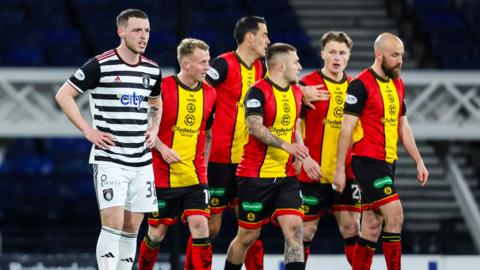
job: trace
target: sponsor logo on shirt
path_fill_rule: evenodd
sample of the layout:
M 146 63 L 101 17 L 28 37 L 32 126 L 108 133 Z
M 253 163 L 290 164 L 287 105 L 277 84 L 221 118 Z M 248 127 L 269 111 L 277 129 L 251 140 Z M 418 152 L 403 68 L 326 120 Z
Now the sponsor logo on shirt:
M 145 96 L 139 95 L 134 92 L 133 94 L 127 94 L 120 96 L 120 101 L 122 105 L 128 106 L 132 106 L 132 105 L 136 106 L 138 110 L 139 110 L 141 106 L 141 102 L 145 99 Z

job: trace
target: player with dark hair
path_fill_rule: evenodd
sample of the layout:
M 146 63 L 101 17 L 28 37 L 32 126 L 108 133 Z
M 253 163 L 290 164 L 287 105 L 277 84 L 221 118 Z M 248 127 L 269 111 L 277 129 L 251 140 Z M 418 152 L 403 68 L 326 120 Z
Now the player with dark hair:
M 142 10 L 128 9 L 120 13 L 117 18 L 117 33 L 120 39 L 120 45 L 115 49 L 110 50 L 91 59 L 73 74 L 57 93 L 56 100 L 65 114 L 93 145 L 89 161 L 93 165 L 95 189 L 99 206 L 102 228 L 97 242 L 96 255 L 99 269 L 131 269 L 135 258 L 137 234 L 145 212 L 157 211 L 157 201 L 154 191 L 154 179 L 152 167 L 152 156 L 149 148 L 153 148 L 160 121 L 162 101 L 160 95 L 161 72 L 157 64 L 143 56 L 149 39 L 150 27 L 147 15 Z M 73 98 L 91 89 L 90 105 L 93 118 L 93 126 L 87 123 L 80 113 Z
M 223 212 L 229 205 L 238 213 L 238 205 L 235 173 L 243 152 L 243 148 L 248 139 L 248 132 L 245 120 L 245 109 L 243 103 L 247 91 L 254 82 L 264 77 L 266 70 L 262 61 L 269 43 L 266 21 L 262 18 L 255 16 L 248 16 L 237 21 L 234 31 L 234 37 L 238 46 L 236 50 L 222 54 L 212 61 L 211 68 L 208 73 L 207 80 L 215 87 L 218 97 L 215 110 L 215 118 L 212 128 L 212 144 L 209 156 L 208 171 L 210 198 L 211 216 L 209 223 L 210 236 L 214 238 L 220 230 Z M 257 240 L 249 251 L 245 263 L 247 270 L 263 269 L 263 246 L 261 240 Z

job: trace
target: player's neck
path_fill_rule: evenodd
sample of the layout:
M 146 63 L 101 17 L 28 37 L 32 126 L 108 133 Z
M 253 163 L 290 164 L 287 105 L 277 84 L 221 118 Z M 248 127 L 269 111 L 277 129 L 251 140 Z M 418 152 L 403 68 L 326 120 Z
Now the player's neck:
M 275 84 L 281 88 L 285 89 L 285 88 L 289 87 L 290 83 L 285 77 L 282 73 L 274 72 L 270 73 L 269 72 L 268 78 Z
M 344 75 L 343 72 L 338 73 L 334 73 L 330 71 L 325 67 L 324 66 L 321 70 L 321 71 L 324 75 L 330 79 L 335 81 L 338 82 L 342 80 Z
M 241 46 L 238 46 L 235 52 L 240 58 L 244 63 L 250 67 L 258 58 L 257 54 L 250 49 L 245 46 L 239 45 Z
M 372 70 L 379 76 L 383 79 L 386 80 L 390 79 L 389 78 L 384 72 L 381 66 L 381 64 L 380 64 L 375 61 L 373 65 L 371 67 Z
M 177 74 L 177 78 L 181 81 L 180 82 L 186 86 L 187 86 L 191 89 L 195 89 L 198 86 L 199 82 L 195 80 L 191 77 L 186 74 L 182 71 L 181 71 Z
M 134 65 L 138 64 L 140 56 L 140 54 L 136 53 L 135 53 L 128 48 L 123 44 L 120 45 L 120 46 L 116 48 L 117 52 L 123 61 L 130 65 Z

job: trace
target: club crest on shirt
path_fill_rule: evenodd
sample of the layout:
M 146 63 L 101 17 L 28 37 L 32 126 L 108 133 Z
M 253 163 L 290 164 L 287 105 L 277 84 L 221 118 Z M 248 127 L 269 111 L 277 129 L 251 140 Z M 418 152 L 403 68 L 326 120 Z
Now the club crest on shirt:
M 149 88 L 150 84 L 150 75 L 146 74 L 142 77 L 142 82 L 144 87 L 147 88 Z
M 114 195 L 113 193 L 113 189 L 111 188 L 107 189 L 104 189 L 103 192 L 103 196 L 106 201 L 110 201 L 112 200 Z

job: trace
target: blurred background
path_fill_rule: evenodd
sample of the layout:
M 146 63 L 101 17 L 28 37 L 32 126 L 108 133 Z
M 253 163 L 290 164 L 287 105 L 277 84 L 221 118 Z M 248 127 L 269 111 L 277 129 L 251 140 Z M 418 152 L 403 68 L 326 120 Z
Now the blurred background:
M 304 73 L 323 66 L 319 55 L 321 35 L 330 30 L 346 31 L 354 41 L 348 72 L 353 76 L 373 62 L 373 41 L 378 34 L 389 31 L 403 38 L 406 49 L 403 77 L 406 84 L 406 98 L 409 118 L 431 178 L 428 185 L 421 189 L 417 183 L 415 166 L 401 147 L 396 172 L 396 183 L 405 211 L 405 223 L 402 238 L 403 254 L 423 255 L 426 263 L 424 268 L 409 267 L 408 269 L 449 269 L 442 259 L 454 255 L 477 255 L 480 250 L 480 133 L 480 0 L 274 0 L 270 1 L 232 0 L 174 1 L 128 0 L 0 0 L 0 31 L 2 38 L 0 51 L 0 268 L 12 269 L 27 265 L 43 264 L 48 265 L 65 260 L 66 264 L 92 262 L 100 224 L 88 156 L 91 146 L 64 116 L 56 105 L 53 98 L 57 90 L 70 75 L 89 58 L 119 45 L 115 24 L 115 19 L 119 12 L 128 8 L 142 9 L 150 16 L 151 34 L 146 56 L 158 62 L 166 75 L 174 73 L 176 63 L 176 46 L 183 37 L 196 37 L 209 43 L 212 57 L 236 47 L 233 37 L 233 26 L 241 16 L 256 15 L 266 17 L 271 42 L 288 42 L 297 48 Z M 343 243 L 334 219 L 326 216 L 321 222 L 311 252 L 343 261 Z M 169 254 L 183 253 L 187 237 L 187 227 L 179 225 L 176 232 L 170 233 L 161 248 L 161 261 L 167 261 Z M 236 232 L 236 222 L 231 213 L 226 213 L 221 233 L 214 241 L 214 253 L 224 253 Z M 283 253 L 283 240 L 279 230 L 267 225 L 262 232 L 267 254 Z M 77 99 L 84 116 L 89 116 L 87 95 Z M 170 269 L 168 263 L 159 264 L 159 269 Z

